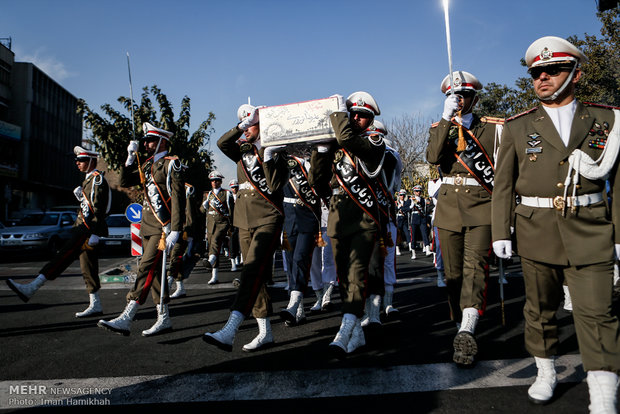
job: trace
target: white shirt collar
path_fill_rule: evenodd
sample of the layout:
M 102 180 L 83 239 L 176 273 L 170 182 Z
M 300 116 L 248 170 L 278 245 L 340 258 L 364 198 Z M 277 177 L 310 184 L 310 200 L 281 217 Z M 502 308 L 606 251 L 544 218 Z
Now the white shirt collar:
M 566 105 L 555 108 L 549 107 L 542 105 L 552 121 L 565 146 L 568 146 L 573 119 L 577 108 L 577 102 L 575 98 L 573 101 Z
M 473 121 L 473 115 L 471 112 L 465 114 L 460 117 L 456 117 L 458 122 L 462 125 L 468 129 L 470 128 Z
M 158 161 L 160 159 L 168 154 L 168 151 L 163 151 L 154 155 L 153 160 L 154 163 Z

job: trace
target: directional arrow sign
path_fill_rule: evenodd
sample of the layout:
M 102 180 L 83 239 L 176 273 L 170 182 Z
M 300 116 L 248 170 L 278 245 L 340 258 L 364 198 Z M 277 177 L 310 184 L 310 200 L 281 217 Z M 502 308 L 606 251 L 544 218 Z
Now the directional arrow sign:
M 133 223 L 138 223 L 141 221 L 142 215 L 142 205 L 141 205 L 137 203 L 131 203 L 127 208 L 125 214 L 128 220 Z

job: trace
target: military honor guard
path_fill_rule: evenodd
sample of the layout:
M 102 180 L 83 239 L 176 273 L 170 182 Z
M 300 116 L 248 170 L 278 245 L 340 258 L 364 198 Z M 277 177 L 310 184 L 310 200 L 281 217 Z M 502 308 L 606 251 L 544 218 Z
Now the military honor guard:
M 380 111 L 375 99 L 368 92 L 354 92 L 346 100 L 339 95 L 339 110 L 329 116 L 338 142 L 328 145 L 316 145 L 312 153 L 310 182 L 322 198 L 331 194 L 327 233 L 331 239 L 342 301 L 342 320 L 339 331 L 328 347 L 340 356 L 349 353 L 366 344 L 361 323 L 368 291 L 372 290 L 368 284 L 383 285 L 383 279 L 375 280 L 383 271 L 383 262 L 375 250 L 380 248 L 380 239 L 382 235 L 381 214 L 376 191 L 377 180 L 381 172 L 385 151 L 385 143 L 380 135 L 366 137 L 365 132 Z
M 395 148 L 391 140 L 387 138 L 388 132 L 386 127 L 379 121 L 375 119 L 370 129 L 382 134 L 386 147 L 386 151 L 383 166 L 382 176 L 383 180 L 383 187 L 390 204 L 389 213 L 384 217 L 387 221 L 387 236 L 391 238 L 391 242 L 386 241 L 385 245 L 387 253 L 384 260 L 384 292 L 381 310 L 385 315 L 387 319 L 391 319 L 398 313 L 398 309 L 393 306 L 394 285 L 396 284 L 396 272 L 397 224 L 398 217 L 396 212 L 397 206 L 397 202 L 393 195 L 398 192 L 400 195 L 401 176 L 403 168 L 402 160 L 399 153 Z M 373 313 L 369 313 L 369 324 L 373 319 L 377 319 L 376 310 L 372 300 L 366 302 L 367 308 Z
M 614 254 L 620 251 L 619 213 L 620 203 L 607 204 L 606 179 L 610 180 L 613 194 L 619 194 L 618 153 L 620 146 L 620 111 L 600 105 L 580 103 L 575 97 L 575 89 L 582 76 L 579 64 L 586 59 L 583 53 L 571 43 L 559 37 L 547 36 L 534 41 L 525 52 L 525 59 L 540 105 L 509 119 L 505 126 L 499 151 L 492 206 L 493 248 L 499 258 L 509 258 L 515 249 L 521 259 L 525 288 L 525 346 L 534 357 L 538 372 L 535 382 L 528 390 L 529 399 L 537 404 L 551 401 L 557 381 L 554 360 L 558 352 L 558 327 L 556 312 L 563 298 L 563 281 L 567 283 L 572 302 L 574 324 L 584 369 L 587 373 L 591 413 L 617 413 L 616 401 L 620 366 L 620 337 L 618 317 L 612 313 Z M 512 242 L 511 226 L 514 220 L 515 247 Z M 516 195 L 520 196 L 520 203 L 513 207 Z
M 411 247 L 411 229 L 409 224 L 412 205 L 412 200 L 409 198 L 405 189 L 400 189 L 398 193 L 398 197 L 396 201 L 397 215 L 396 213 L 397 225 L 397 232 L 406 243 L 408 247 Z M 401 253 L 399 243 L 396 244 L 396 255 L 400 257 Z
M 74 314 L 78 318 L 102 314 L 102 308 L 98 292 L 100 288 L 98 257 L 98 247 L 100 237 L 108 235 L 108 228 L 105 219 L 110 209 L 111 201 L 111 193 L 107 182 L 102 172 L 96 169 L 98 154 L 78 146 L 74 147 L 75 161 L 78 170 L 86 175 L 82 185 L 75 188 L 74 193 L 80 205 L 79 213 L 70 233 L 70 237 L 53 259 L 41 269 L 38 276 L 32 282 L 25 284 L 17 284 L 11 278 L 6 281 L 8 285 L 24 302 L 28 301 L 47 280 L 55 280 L 74 261 L 79 258 L 80 266 L 89 296 L 89 305 L 85 310 Z
M 451 317 L 457 324 L 458 332 L 455 338 L 453 360 L 458 364 L 471 365 L 477 352 L 477 345 L 474 335 L 478 320 L 486 308 L 486 289 L 488 278 L 488 263 L 491 244 L 491 197 L 494 169 L 494 149 L 504 120 L 474 115 L 471 111 L 479 100 L 475 93 L 483 88 L 478 79 L 469 72 L 457 71 L 452 74 L 453 85 L 448 74 L 441 83 L 441 90 L 446 96 L 442 119 L 431 126 L 426 155 L 428 162 L 439 166 L 443 174 L 442 184 L 438 192 L 434 225 L 438 228 L 438 233 L 445 273 Z
M 419 233 L 423 243 L 423 251 L 427 256 L 432 254 L 428 235 L 427 212 L 428 207 L 425 199 L 422 195 L 422 188 L 419 184 L 413 187 L 413 195 L 411 198 L 412 203 L 411 207 L 410 216 L 411 240 L 410 247 L 412 260 L 416 258 L 415 250 L 417 243 L 416 236 Z
M 267 281 L 271 278 L 273 267 L 272 262 L 274 253 L 280 246 L 280 238 L 284 219 L 283 208 L 283 188 L 289 179 L 289 171 L 286 157 L 278 154 L 286 148 L 279 146 L 262 148 L 260 142 L 259 108 L 244 103 L 237 112 L 240 123 L 224 134 L 218 141 L 218 146 L 223 153 L 237 164 L 237 173 L 239 184 L 239 191 L 234 211 L 234 223 L 239 229 L 239 237 L 244 261 L 240 276 L 240 282 L 227 323 L 218 331 L 205 333 L 203 340 L 224 350 L 231 351 L 236 332 L 244 319 L 252 314 L 257 320 L 259 333 L 251 342 L 243 346 L 243 350 L 250 352 L 272 345 L 274 341 L 268 316 L 271 310 L 271 303 L 266 287 Z
M 321 206 L 321 219 L 320 228 L 323 245 L 319 245 L 314 249 L 310 274 L 311 285 L 316 297 L 316 301 L 310 309 L 311 312 L 318 312 L 330 310 L 331 305 L 331 299 L 334 289 L 337 284 L 337 276 L 331 243 L 331 240 L 327 234 L 327 226 L 329 211 L 328 204 L 322 199 Z
M 220 262 L 220 253 L 225 242 L 229 231 L 232 226 L 232 215 L 234 207 L 234 199 L 233 194 L 228 190 L 221 187 L 223 176 L 219 171 L 212 171 L 209 175 L 211 186 L 211 191 L 205 192 L 200 210 L 204 214 L 206 214 L 206 224 L 208 259 L 204 261 L 205 266 L 212 271 L 212 276 L 208 283 L 210 285 L 218 283 L 218 274 Z
M 319 226 L 321 218 L 321 199 L 310 185 L 308 181 L 308 171 L 310 167 L 309 157 L 288 155 L 288 165 L 290 177 L 283 190 L 284 196 L 284 225 L 283 229 L 290 247 L 283 250 L 289 287 L 289 302 L 286 308 L 281 311 L 280 315 L 287 326 L 293 326 L 304 322 L 306 318 L 303 303 L 304 292 L 307 288 L 312 263 L 313 251 L 318 244 L 324 244 L 320 232 Z
M 238 228 L 234 225 L 234 221 L 233 219 L 232 227 L 229 234 L 229 257 L 231 261 L 231 271 L 238 271 L 238 266 L 242 265 L 242 260 L 240 247 L 239 240 L 239 233 Z M 233 196 L 233 212 L 230 216 L 234 218 L 234 204 L 237 200 L 237 196 L 239 189 L 238 179 L 233 179 L 229 181 L 229 185 L 230 191 Z
M 189 275 L 196 261 L 194 257 L 194 239 L 198 232 L 198 203 L 195 188 L 191 183 L 185 183 L 185 195 L 186 199 L 185 208 L 185 221 L 182 234 L 177 241 L 170 254 L 170 264 L 168 268 L 168 282 L 169 288 L 175 283 L 175 290 L 170 296 L 171 299 L 185 297 L 186 293 L 184 281 Z
M 128 156 L 125 164 L 121 169 L 121 186 L 126 187 L 142 185 L 144 192 L 144 205 L 141 222 L 140 235 L 142 239 L 143 254 L 140 260 L 136 280 L 133 287 L 126 296 L 127 304 L 124 310 L 118 317 L 108 321 L 100 319 L 98 326 L 123 335 L 129 335 L 131 323 L 140 305 L 144 304 L 150 291 L 158 312 L 157 320 L 151 328 L 142 332 L 142 336 L 149 336 L 166 332 L 172 329 L 168 306 L 169 298 L 166 280 L 162 280 L 162 262 L 167 263 L 166 255 L 170 253 L 183 231 L 185 221 L 184 216 L 186 199 L 182 165 L 178 157 L 167 155 L 173 133 L 154 126 L 149 123 L 143 123 L 143 145 L 149 157 L 139 165 L 141 159 L 137 162 L 139 142 L 132 140 L 128 146 Z

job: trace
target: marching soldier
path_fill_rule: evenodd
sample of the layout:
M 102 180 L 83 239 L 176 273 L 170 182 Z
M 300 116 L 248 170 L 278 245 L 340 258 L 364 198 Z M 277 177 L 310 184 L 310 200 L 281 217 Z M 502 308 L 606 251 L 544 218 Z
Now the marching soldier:
M 406 242 L 409 247 L 411 247 L 411 230 L 409 224 L 412 205 L 412 200 L 407 196 L 407 192 L 405 189 L 401 189 L 398 194 L 397 205 L 397 232 L 403 236 Z M 396 255 L 400 256 L 401 254 L 400 249 L 398 243 L 396 246 Z
M 171 299 L 179 298 L 187 296 L 183 280 L 189 277 L 189 273 L 195 262 L 193 256 L 194 242 L 194 238 L 197 233 L 198 221 L 198 204 L 195 192 L 195 187 L 189 183 L 185 183 L 185 195 L 186 199 L 185 210 L 185 222 L 182 234 L 170 253 L 170 263 L 168 271 L 168 284 L 170 288 L 173 282 L 176 284 L 175 290 L 170 296 Z
M 393 305 L 393 300 L 394 286 L 396 282 L 396 252 L 397 230 L 396 226 L 397 220 L 397 212 L 396 214 L 397 202 L 393 198 L 393 194 L 396 194 L 401 184 L 401 175 L 403 167 L 401 158 L 397 150 L 394 148 L 391 140 L 386 138 L 388 132 L 384 125 L 376 119 L 370 129 L 382 134 L 387 147 L 383 164 L 382 179 L 383 184 L 382 188 L 385 189 L 385 194 L 390 204 L 389 213 L 383 217 L 387 222 L 387 234 L 391 239 L 391 243 L 386 241 L 386 248 L 387 254 L 384 260 L 384 270 L 383 274 L 384 286 L 384 291 L 381 310 L 384 312 L 387 319 L 391 319 L 398 310 Z M 370 310 L 368 323 L 376 322 L 380 322 L 375 303 L 380 302 L 371 296 L 369 301 L 367 298 L 366 307 Z M 362 324 L 364 327 L 364 320 Z
M 102 172 L 96 169 L 98 153 L 87 150 L 79 146 L 74 146 L 75 164 L 79 171 L 86 174 L 83 184 L 75 188 L 74 193 L 80 204 L 80 210 L 77 218 L 71 230 L 70 237 L 55 257 L 41 269 L 39 275 L 32 282 L 25 284 L 17 284 L 11 279 L 7 279 L 8 286 L 26 303 L 46 281 L 55 279 L 74 261 L 79 257 L 81 269 L 89 296 L 89 305 L 84 311 L 74 314 L 78 318 L 102 314 L 102 308 L 98 292 L 100 288 L 99 270 L 98 266 L 99 238 L 108 235 L 108 228 L 105 219 L 111 204 L 111 193 L 107 182 Z
M 136 186 L 142 183 L 144 190 L 144 207 L 142 215 L 140 233 L 142 240 L 143 254 L 140 260 L 136 280 L 133 287 L 127 294 L 127 306 L 118 317 L 109 321 L 99 320 L 98 326 L 123 335 L 129 335 L 131 323 L 140 305 L 144 304 L 150 290 L 158 311 L 158 319 L 151 328 L 142 332 L 144 337 L 172 330 L 168 307 L 169 297 L 166 283 L 162 283 L 162 261 L 166 254 L 170 252 L 178 240 L 184 226 L 185 196 L 184 181 L 182 171 L 183 167 L 177 156 L 168 156 L 169 143 L 173 133 L 156 127 L 148 123 L 143 123 L 144 134 L 143 143 L 149 158 L 139 167 L 136 162 L 138 147 L 138 141 L 131 141 L 128 147 L 128 157 L 120 173 L 121 186 L 126 187 Z M 140 174 L 144 175 L 143 182 Z M 159 300 L 163 295 L 163 301 Z
M 577 47 L 560 37 L 548 36 L 534 41 L 526 51 L 525 59 L 540 105 L 507 121 L 499 153 L 492 210 L 494 250 L 499 258 L 510 258 L 513 246 L 510 227 L 514 221 L 516 245 L 523 269 L 526 303 L 524 308 L 526 349 L 534 356 L 538 372 L 535 382 L 528 390 L 529 399 L 537 403 L 546 403 L 551 399 L 557 382 L 554 361 L 558 351 L 558 327 L 555 314 L 563 297 L 563 280 L 567 283 L 571 295 L 575 328 L 590 394 L 590 413 L 616 413 L 616 401 L 620 364 L 619 321 L 611 312 L 612 304 L 614 253 L 620 251 L 619 203 L 613 202 L 610 210 L 606 201 L 605 179 L 610 178 L 613 194 L 620 194 L 617 156 L 620 145 L 620 111 L 599 105 L 580 103 L 575 98 L 575 88 L 582 75 L 579 65 L 586 57 Z M 513 208 L 516 193 L 520 196 L 520 203 Z
M 284 150 L 284 146 L 260 148 L 259 109 L 244 103 L 237 112 L 240 123 L 222 136 L 217 143 L 222 152 L 237 164 L 237 172 L 239 183 L 239 192 L 234 211 L 234 223 L 239 229 L 239 236 L 244 263 L 240 276 L 240 282 L 228 321 L 223 328 L 213 333 L 207 332 L 203 337 L 204 341 L 230 352 L 237 331 L 242 321 L 252 313 L 256 319 L 259 327 L 259 334 L 248 344 L 244 345 L 243 350 L 248 352 L 255 351 L 273 344 L 273 336 L 268 316 L 271 310 L 271 302 L 265 285 L 272 275 L 272 261 L 275 250 L 279 247 L 283 221 L 283 196 L 282 189 L 289 178 L 286 157 L 279 156 L 278 152 Z M 246 139 L 239 140 L 244 134 Z
M 318 246 L 314 249 L 310 274 L 311 283 L 317 299 L 313 306 L 310 309 L 311 312 L 319 312 L 329 310 L 331 303 L 331 298 L 334 288 L 337 283 L 337 277 L 330 237 L 326 235 L 329 210 L 327 203 L 322 199 L 321 208 L 321 220 L 320 225 L 321 237 L 325 246 Z
M 361 325 L 367 292 L 371 289 L 368 284 L 383 284 L 382 272 L 383 262 L 377 252 L 382 228 L 379 204 L 375 195 L 376 180 L 380 173 L 385 152 L 385 143 L 380 135 L 368 137 L 364 133 L 372 123 L 375 116 L 381 113 L 373 97 L 366 92 L 354 92 L 346 100 L 337 94 L 340 110 L 329 115 L 338 143 L 330 145 L 317 145 L 312 153 L 310 182 L 322 198 L 331 195 L 327 233 L 331 240 L 343 304 L 342 309 L 343 316 L 339 331 L 329 346 L 337 354 L 350 353 L 365 345 L 364 333 Z
M 411 239 L 410 248 L 412 253 L 411 258 L 412 260 L 416 258 L 415 249 L 417 244 L 416 235 L 418 231 L 422 237 L 423 245 L 423 252 L 428 256 L 432 254 L 428 237 L 427 216 L 427 204 L 425 199 L 422 195 L 422 188 L 419 184 L 413 187 L 414 194 L 411 198 L 412 204 L 410 215 Z
M 434 223 L 438 228 L 438 232 L 445 272 L 451 317 L 457 324 L 458 332 L 454 340 L 454 351 L 453 360 L 458 364 L 468 365 L 473 363 L 477 350 L 474 334 L 478 319 L 486 309 L 486 288 L 488 276 L 488 262 L 491 243 L 490 213 L 495 141 L 499 134 L 503 120 L 473 115 L 471 111 L 479 100 L 475 93 L 483 87 L 475 76 L 465 71 L 455 71 L 453 75 L 453 87 L 449 83 L 450 75 L 446 76 L 441 84 L 441 92 L 447 94 L 441 121 L 432 125 L 426 155 L 428 162 L 439 166 L 444 176 L 439 190 Z
M 239 233 L 238 229 L 234 224 L 234 219 L 233 224 L 230 232 L 229 239 L 229 255 L 231 262 L 231 271 L 238 271 L 238 266 L 242 264 L 241 254 L 239 240 Z M 237 200 L 237 196 L 239 188 L 238 179 L 232 179 L 229 183 L 230 190 L 233 196 L 233 210 L 230 216 L 234 218 L 234 204 Z
M 287 326 L 298 325 L 306 319 L 303 303 L 304 292 L 306 291 L 311 269 L 313 252 L 317 244 L 324 244 L 319 236 L 319 226 L 321 215 L 321 200 L 308 181 L 308 171 L 310 167 L 310 159 L 289 155 L 287 160 L 290 177 L 283 190 L 284 196 L 284 231 L 290 246 L 290 250 L 284 249 L 284 253 L 289 285 L 290 297 L 287 307 L 279 313 Z
M 225 241 L 232 224 L 232 214 L 234 206 L 233 193 L 221 187 L 223 175 L 217 171 L 212 171 L 209 175 L 211 186 L 211 191 L 205 192 L 200 210 L 202 213 L 207 215 L 206 220 L 208 259 L 203 262 L 207 268 L 212 270 L 212 276 L 208 283 L 210 285 L 218 283 L 218 271 L 220 262 L 219 257 L 222 246 Z

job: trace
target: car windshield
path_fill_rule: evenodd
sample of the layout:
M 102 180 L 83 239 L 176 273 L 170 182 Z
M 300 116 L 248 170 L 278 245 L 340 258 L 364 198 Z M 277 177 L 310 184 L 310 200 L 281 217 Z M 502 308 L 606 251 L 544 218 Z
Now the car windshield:
M 122 216 L 109 216 L 105 219 L 109 227 L 127 227 L 131 226 L 129 221 L 126 217 L 121 215 Z
M 47 214 L 39 213 L 37 214 L 29 214 L 23 217 L 17 224 L 19 226 L 35 226 L 52 225 L 56 225 L 58 221 L 59 217 L 59 213 L 49 213 Z

